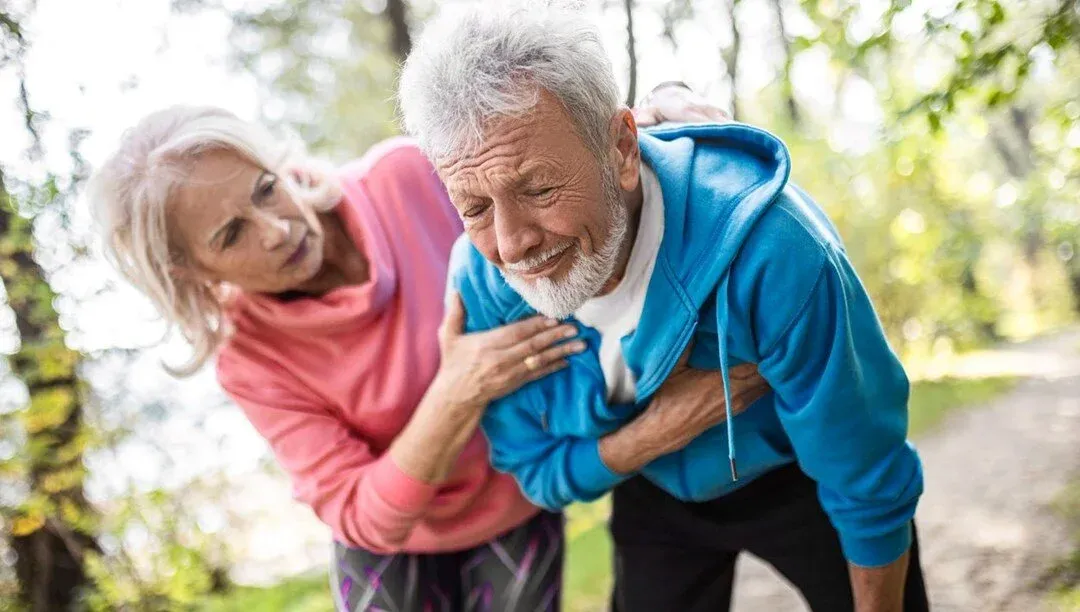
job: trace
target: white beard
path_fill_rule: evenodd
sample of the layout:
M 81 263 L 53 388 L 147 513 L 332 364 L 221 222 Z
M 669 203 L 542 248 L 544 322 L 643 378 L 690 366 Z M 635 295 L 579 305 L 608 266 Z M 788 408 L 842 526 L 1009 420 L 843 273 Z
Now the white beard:
M 618 262 L 619 254 L 628 233 L 628 213 L 621 199 L 621 195 L 613 177 L 606 177 L 604 189 L 606 202 L 610 212 L 610 218 L 606 241 L 593 255 L 585 257 L 577 244 L 562 245 L 501 270 L 506 281 L 533 309 L 546 316 L 558 319 L 566 318 L 597 294 L 613 275 Z M 516 275 L 512 268 L 528 269 L 537 267 L 549 260 L 551 256 L 568 247 L 570 251 L 567 255 L 574 259 L 566 277 L 558 281 L 547 278 L 526 280 Z

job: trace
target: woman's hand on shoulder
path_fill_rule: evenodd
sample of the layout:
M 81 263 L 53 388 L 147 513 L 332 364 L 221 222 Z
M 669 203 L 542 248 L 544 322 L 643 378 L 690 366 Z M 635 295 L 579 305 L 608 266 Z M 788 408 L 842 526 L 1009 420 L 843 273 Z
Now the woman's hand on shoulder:
M 511 393 L 526 384 L 566 367 L 566 357 L 585 350 L 585 342 L 572 339 L 578 334 L 573 324 L 562 324 L 551 318 L 536 316 L 483 332 L 465 333 L 465 310 L 459 295 L 455 294 L 450 299 L 439 333 L 441 356 L 440 369 L 432 386 L 437 387 L 445 402 L 456 407 L 483 409 L 489 402 Z
M 705 98 L 695 92 L 683 83 L 673 81 L 660 84 L 649 93 L 633 110 L 635 120 L 639 126 L 646 127 L 668 122 L 681 123 L 723 123 L 732 121 L 727 113 L 718 107 L 709 103 Z

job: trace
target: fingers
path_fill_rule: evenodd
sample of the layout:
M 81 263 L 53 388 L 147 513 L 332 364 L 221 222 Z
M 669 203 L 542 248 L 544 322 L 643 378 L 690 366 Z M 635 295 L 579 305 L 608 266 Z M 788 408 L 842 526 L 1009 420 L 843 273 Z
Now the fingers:
M 640 127 L 649 127 L 661 123 L 655 109 L 651 107 L 645 107 L 643 108 L 636 108 L 632 109 L 636 124 Z
M 539 352 L 524 354 L 520 351 L 504 351 L 499 354 L 499 362 L 495 367 L 495 372 L 492 377 L 498 387 L 498 395 L 504 395 L 529 382 L 536 380 L 561 369 L 567 365 L 566 357 L 585 351 L 586 347 L 585 341 L 577 340 L 551 346 Z M 562 341 L 557 336 L 556 341 Z
M 754 403 L 766 395 L 771 388 L 762 380 L 761 384 L 756 384 L 744 389 L 732 398 L 733 405 L 731 410 L 735 414 L 740 414 L 750 407 Z
M 743 412 L 752 404 L 766 395 L 771 390 L 768 382 L 759 374 L 755 365 L 751 364 L 741 364 L 729 370 L 729 378 L 733 387 L 732 392 L 733 412 L 737 414 Z
M 556 345 L 534 354 L 529 355 L 520 361 L 525 368 L 526 372 L 532 372 L 546 368 L 550 364 L 575 354 L 582 352 L 586 349 L 585 341 L 579 340 Z
M 553 372 L 560 370 L 568 365 L 566 358 L 570 356 L 584 351 L 588 347 L 584 341 L 578 340 L 551 347 L 535 355 L 531 355 L 522 361 L 523 371 L 519 373 L 525 383 L 542 378 Z
M 508 356 L 513 359 L 524 360 L 530 356 L 537 355 L 559 342 L 574 338 L 579 333 L 573 324 L 565 324 L 552 328 L 543 328 L 537 333 L 520 341 L 507 349 Z
M 730 117 L 723 109 L 707 104 L 702 103 L 694 105 L 687 109 L 689 115 L 696 117 L 698 121 L 705 122 L 712 122 L 723 123 L 732 121 Z
M 446 310 L 439 331 L 440 339 L 444 341 L 463 334 L 465 323 L 465 310 L 460 294 L 455 291 L 447 298 Z
M 708 120 L 718 123 L 732 122 L 732 119 L 726 112 L 719 108 L 710 106 L 707 106 L 702 109 L 704 112 Z
M 537 370 L 532 371 L 527 375 L 523 384 L 537 380 L 563 369 L 568 366 L 568 362 L 564 359 L 560 359 L 547 365 Z
M 487 339 L 494 348 L 508 348 L 521 342 L 547 329 L 555 328 L 558 324 L 557 320 L 540 316 L 535 316 L 524 320 L 508 324 L 501 327 L 484 333 Z
M 642 111 L 647 111 L 657 123 L 668 122 L 684 123 L 705 122 L 717 122 L 721 123 L 730 121 L 729 116 L 721 109 L 711 104 L 702 96 L 684 87 L 667 87 L 656 91 L 651 94 L 647 105 L 642 106 Z

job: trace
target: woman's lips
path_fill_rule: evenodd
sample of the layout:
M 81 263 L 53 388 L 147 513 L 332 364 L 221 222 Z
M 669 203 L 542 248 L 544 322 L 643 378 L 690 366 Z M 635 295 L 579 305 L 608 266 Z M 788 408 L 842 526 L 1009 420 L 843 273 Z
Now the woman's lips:
M 297 264 L 304 259 L 308 252 L 308 239 L 309 235 L 305 232 L 296 249 L 283 265 L 283 268 L 291 267 Z

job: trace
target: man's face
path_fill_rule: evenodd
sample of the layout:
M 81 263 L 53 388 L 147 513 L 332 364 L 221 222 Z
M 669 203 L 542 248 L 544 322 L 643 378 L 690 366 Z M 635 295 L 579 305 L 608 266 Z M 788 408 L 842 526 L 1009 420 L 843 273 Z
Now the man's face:
M 562 105 L 549 93 L 543 92 L 536 107 L 527 115 L 499 119 L 490 125 L 480 146 L 467 152 L 446 157 L 437 167 L 474 246 L 501 271 L 513 288 L 535 309 L 548 316 L 565 318 L 598 292 L 613 275 L 627 238 L 628 214 L 620 189 L 626 187 L 619 167 L 622 159 L 598 159 L 579 137 Z M 636 137 L 633 143 L 635 159 L 634 184 L 636 188 Z

